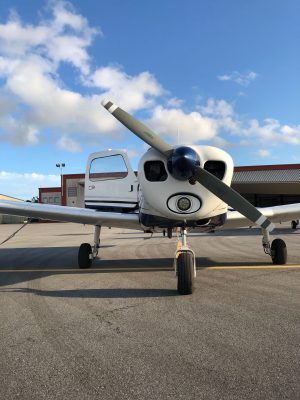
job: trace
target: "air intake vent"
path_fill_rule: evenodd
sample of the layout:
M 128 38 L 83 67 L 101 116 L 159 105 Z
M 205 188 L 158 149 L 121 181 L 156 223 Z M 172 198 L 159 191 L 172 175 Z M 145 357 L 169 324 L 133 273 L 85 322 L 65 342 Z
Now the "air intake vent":
M 224 162 L 222 161 L 207 161 L 204 165 L 204 169 L 209 172 L 213 175 L 217 177 L 218 179 L 222 180 L 225 174 L 225 171 L 226 167 Z

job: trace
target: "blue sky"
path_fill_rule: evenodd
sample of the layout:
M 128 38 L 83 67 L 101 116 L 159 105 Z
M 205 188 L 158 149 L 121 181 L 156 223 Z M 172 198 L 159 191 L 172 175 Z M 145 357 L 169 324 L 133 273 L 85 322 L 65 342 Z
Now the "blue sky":
M 37 187 L 60 185 L 56 163 L 64 161 L 66 174 L 84 172 L 87 157 L 91 152 L 108 148 L 127 148 L 135 168 L 145 146 L 100 107 L 101 99 L 109 97 L 125 109 L 148 124 L 166 140 L 173 144 L 177 143 L 177 131 L 182 143 L 215 145 L 223 148 L 231 154 L 236 165 L 300 163 L 300 76 L 300 24 L 300 2 L 295 0 L 238 1 L 178 0 L 151 1 L 133 0 L 114 1 L 78 0 L 72 2 L 31 0 L 2 0 L 0 4 L 0 192 L 23 198 L 30 198 L 37 194 Z

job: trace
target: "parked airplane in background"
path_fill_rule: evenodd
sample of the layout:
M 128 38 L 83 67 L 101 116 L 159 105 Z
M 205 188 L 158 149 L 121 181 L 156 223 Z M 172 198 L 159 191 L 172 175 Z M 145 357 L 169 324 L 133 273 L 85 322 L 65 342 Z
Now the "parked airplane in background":
M 233 174 L 233 162 L 229 154 L 218 148 L 207 146 L 170 146 L 144 124 L 134 118 L 112 102 L 107 100 L 102 102 L 103 106 L 126 127 L 151 147 L 141 158 L 136 176 L 130 165 L 126 152 L 118 150 L 101 152 L 91 154 L 88 160 L 85 181 L 85 208 L 64 207 L 45 204 L 23 203 L 0 201 L 0 212 L 10 214 L 95 225 L 95 230 L 93 247 L 88 243 L 81 244 L 78 254 L 79 268 L 89 268 L 97 256 L 100 245 L 100 236 L 101 226 L 118 227 L 148 231 L 168 231 L 168 237 L 172 237 L 172 231 L 180 230 L 180 241 L 176 251 L 175 262 L 178 281 L 178 290 L 180 294 L 191 294 L 193 289 L 193 280 L 196 274 L 195 256 L 193 251 L 187 244 L 187 231 L 192 230 L 209 232 L 222 227 L 229 228 L 248 227 L 256 224 L 261 228 L 263 250 L 270 256 L 274 264 L 285 264 L 287 260 L 287 249 L 284 241 L 277 238 L 270 242 L 270 233 L 274 227 L 273 222 L 289 221 L 298 218 L 300 213 L 300 204 L 295 204 L 257 209 L 230 187 Z

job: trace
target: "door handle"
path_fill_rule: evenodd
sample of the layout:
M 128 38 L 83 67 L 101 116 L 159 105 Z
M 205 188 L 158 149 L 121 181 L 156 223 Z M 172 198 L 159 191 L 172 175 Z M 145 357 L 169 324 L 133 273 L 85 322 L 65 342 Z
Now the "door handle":
M 91 190 L 95 189 L 95 185 L 90 185 L 89 188 L 89 190 Z

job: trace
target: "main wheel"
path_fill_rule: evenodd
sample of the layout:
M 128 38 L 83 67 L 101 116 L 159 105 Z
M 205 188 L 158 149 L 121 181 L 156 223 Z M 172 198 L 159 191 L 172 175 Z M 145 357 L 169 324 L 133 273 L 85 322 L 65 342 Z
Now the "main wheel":
M 278 239 L 274 239 L 271 245 L 271 252 L 273 264 L 280 265 L 286 264 L 287 260 L 287 248 L 285 243 L 282 239 L 276 238 Z
M 299 221 L 293 220 L 291 223 L 291 228 L 294 230 L 296 230 L 299 223 Z
M 187 252 L 181 252 L 177 259 L 177 269 L 178 283 L 177 287 L 178 291 L 180 294 L 185 295 L 192 294 L 193 291 L 194 265 L 193 255 L 191 253 Z
M 78 260 L 79 268 L 83 269 L 90 268 L 92 263 L 92 257 L 89 256 L 92 254 L 92 248 L 90 244 L 88 243 L 84 243 L 80 245 L 78 253 Z

